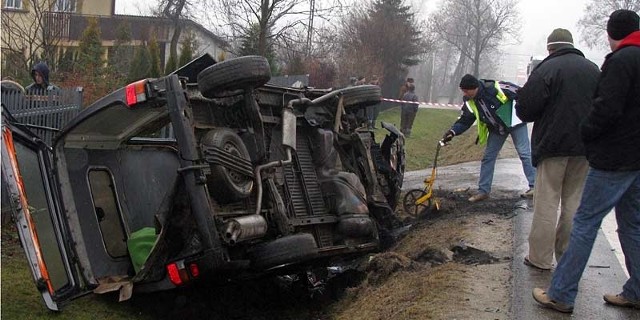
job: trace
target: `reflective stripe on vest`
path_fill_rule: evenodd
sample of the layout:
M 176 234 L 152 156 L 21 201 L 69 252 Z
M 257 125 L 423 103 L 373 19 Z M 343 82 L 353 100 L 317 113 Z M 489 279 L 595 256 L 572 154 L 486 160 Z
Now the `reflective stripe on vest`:
M 466 102 L 468 109 L 475 115 L 477 124 L 478 136 L 478 144 L 482 145 L 486 144 L 487 140 L 488 140 L 489 130 L 486 124 L 480 120 L 480 116 L 476 105 L 474 100 L 472 99 Z M 495 88 L 497 91 L 496 97 L 502 105 L 508 101 L 508 98 L 501 89 L 498 82 L 496 80 L 494 83 Z
M 502 104 L 506 103 L 508 100 L 508 98 L 501 89 L 498 82 L 496 80 L 494 83 L 495 88 L 497 91 L 496 97 L 500 102 Z

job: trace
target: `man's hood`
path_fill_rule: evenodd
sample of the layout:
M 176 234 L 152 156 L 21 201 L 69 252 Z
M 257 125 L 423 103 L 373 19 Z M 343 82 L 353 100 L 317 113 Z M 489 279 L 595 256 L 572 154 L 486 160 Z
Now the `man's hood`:
M 42 76 L 44 80 L 44 85 L 47 86 L 49 85 L 49 69 L 47 65 L 43 62 L 40 62 L 35 65 L 31 71 L 31 76 L 35 83 L 35 71 L 39 72 Z
M 640 46 L 640 31 L 636 31 L 630 34 L 621 41 L 616 49 L 616 51 L 624 47 L 631 46 Z

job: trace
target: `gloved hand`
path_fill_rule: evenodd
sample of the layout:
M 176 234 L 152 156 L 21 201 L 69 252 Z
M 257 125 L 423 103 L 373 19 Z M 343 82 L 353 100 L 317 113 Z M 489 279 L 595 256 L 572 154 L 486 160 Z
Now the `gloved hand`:
M 454 136 L 455 136 L 455 132 L 451 130 L 448 130 L 443 136 L 441 141 L 445 143 L 451 141 Z

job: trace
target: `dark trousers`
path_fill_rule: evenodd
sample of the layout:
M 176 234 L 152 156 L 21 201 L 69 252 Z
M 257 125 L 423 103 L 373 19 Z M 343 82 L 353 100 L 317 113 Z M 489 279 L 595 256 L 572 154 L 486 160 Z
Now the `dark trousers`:
M 402 106 L 401 113 L 401 132 L 406 136 L 410 136 L 412 127 L 418 110 L 418 105 L 408 105 Z
M 379 113 L 379 105 L 374 105 L 372 106 L 368 106 L 366 109 L 367 117 L 369 124 L 368 122 L 369 127 L 375 127 L 375 123 L 378 115 Z

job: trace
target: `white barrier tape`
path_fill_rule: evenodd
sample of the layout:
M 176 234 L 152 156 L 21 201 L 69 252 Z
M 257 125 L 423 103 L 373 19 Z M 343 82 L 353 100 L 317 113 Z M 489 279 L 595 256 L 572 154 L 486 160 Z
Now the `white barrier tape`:
M 408 101 L 393 99 L 386 98 L 382 98 L 380 99 L 384 101 L 393 102 L 407 104 L 412 104 L 425 105 L 428 107 L 447 108 L 451 108 L 460 109 L 461 105 L 451 104 L 438 103 L 426 102 L 420 102 Z

